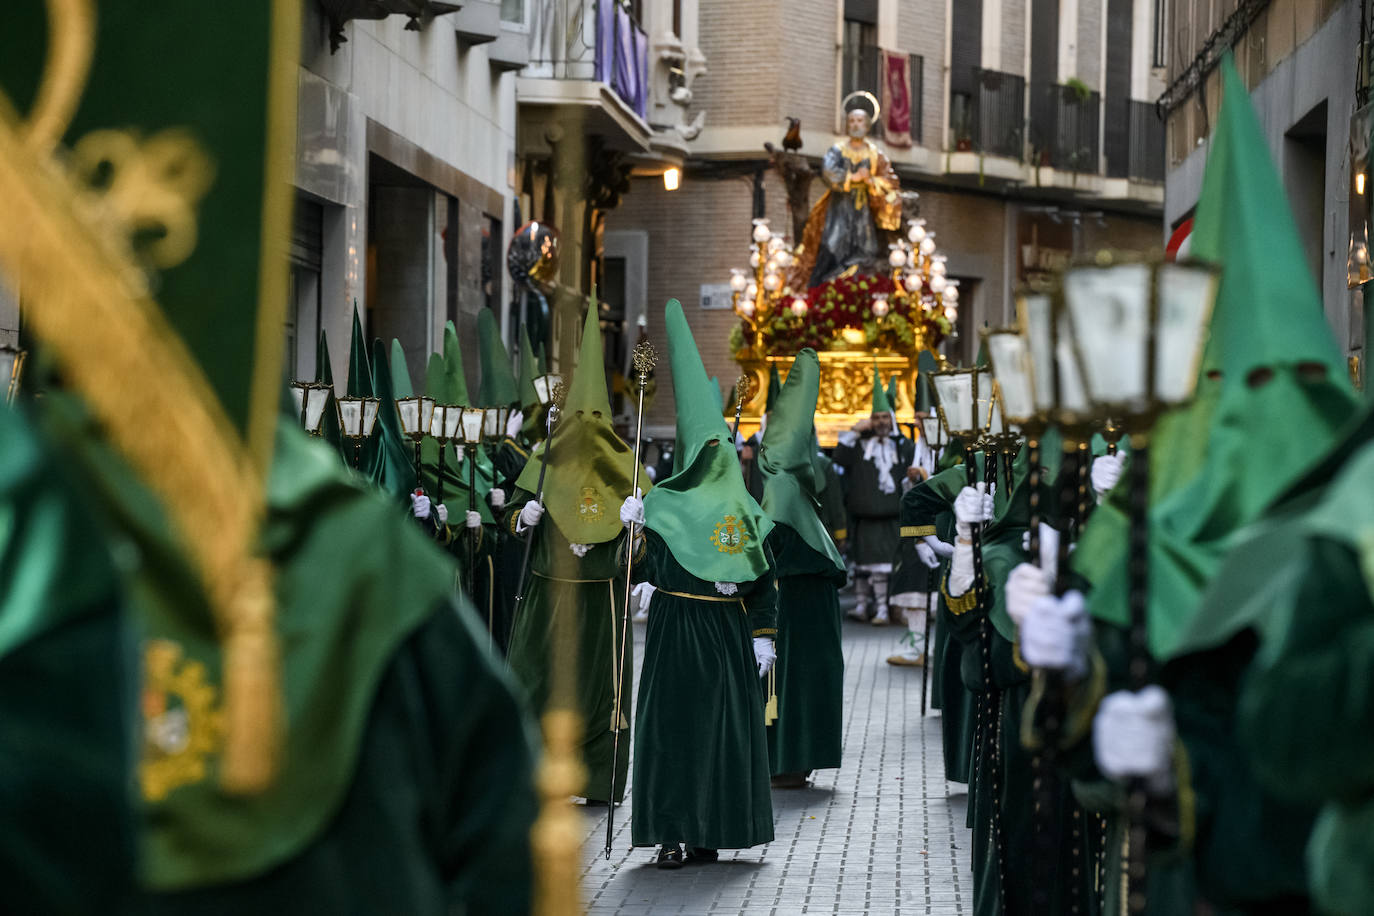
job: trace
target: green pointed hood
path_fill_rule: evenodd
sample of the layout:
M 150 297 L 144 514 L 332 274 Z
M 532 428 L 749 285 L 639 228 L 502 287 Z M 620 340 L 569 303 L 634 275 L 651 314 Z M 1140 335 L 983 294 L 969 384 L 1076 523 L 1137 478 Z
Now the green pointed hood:
M 816 352 L 808 348 L 800 351 L 794 360 L 785 385 L 781 385 L 769 413 L 769 421 L 760 445 L 759 466 L 764 481 L 762 508 L 774 522 L 791 527 L 812 549 L 831 560 L 840 572 L 846 567 L 831 537 L 819 519 L 819 497 L 824 481 L 818 474 L 814 432 L 814 419 L 819 391 L 820 367 Z M 772 378 L 778 378 L 775 367 Z
M 315 382 L 331 387 L 330 402 L 326 407 L 321 428 L 323 438 L 343 454 L 343 440 L 336 407 L 333 402 L 335 396 L 332 390 L 334 382 L 326 334 L 322 327 L 318 340 L 317 351 L 317 368 Z
M 771 412 L 773 409 L 779 394 L 782 388 L 782 384 L 777 365 L 775 362 L 770 365 L 770 373 L 765 405 L 765 412 Z
M 548 447 L 548 465 L 544 482 L 544 505 L 560 532 L 572 543 L 593 544 L 614 540 L 623 529 L 619 516 L 620 504 L 632 493 L 635 480 L 641 490 L 648 490 L 651 482 L 644 468 L 636 468 L 633 447 L 614 433 L 611 408 L 605 381 L 604 359 L 596 298 L 594 294 L 587 310 L 577 365 Z M 516 486 L 533 494 L 537 491 L 540 469 L 540 456 L 545 450 L 541 445 L 524 467 Z
M 672 298 L 665 307 L 665 325 L 677 413 L 675 473 L 659 483 L 645 498 L 646 526 L 661 536 L 679 564 L 694 576 L 709 581 L 742 583 L 752 581 L 767 573 L 769 565 L 764 545 L 773 524 L 746 489 L 731 439 L 731 432 L 723 417 L 680 303 Z
M 891 408 L 895 415 L 898 402 L 898 376 L 895 374 L 889 378 L 886 390 L 886 397 Z
M 414 396 L 412 382 L 403 348 L 399 340 L 393 338 L 391 346 L 390 361 L 391 379 L 393 396 L 398 399 L 405 399 Z
M 413 446 L 402 430 L 393 392 L 392 371 L 387 358 L 386 345 L 378 339 L 373 341 L 372 356 L 372 385 L 374 394 L 380 401 L 373 435 L 364 453 L 364 467 L 372 482 L 397 501 L 404 501 L 417 485 L 413 456 Z
M 886 412 L 893 413 L 893 407 L 882 384 L 878 368 L 875 363 L 873 368 L 872 397 L 872 413 Z
M 480 406 L 516 406 L 520 400 L 510 356 L 502 339 L 494 312 L 487 307 L 478 312 L 479 358 L 481 373 L 479 396 Z
M 350 355 L 349 372 L 346 393 L 347 397 L 369 397 L 373 395 L 372 372 L 368 356 L 366 340 L 363 333 L 356 301 L 354 305 Z
M 1156 658 L 1171 658 L 1196 614 L 1204 612 L 1200 596 L 1243 527 L 1257 519 L 1267 505 L 1318 463 L 1354 412 L 1356 401 L 1322 310 L 1319 295 L 1302 260 L 1298 232 L 1248 95 L 1229 57 L 1222 64 L 1223 99 L 1203 181 L 1192 242 L 1194 256 L 1220 263 L 1223 269 L 1198 396 L 1193 404 L 1163 419 L 1151 440 L 1149 638 Z M 1124 487 L 1095 512 L 1076 555 L 1076 567 L 1095 583 L 1089 606 L 1095 616 L 1120 625 L 1128 624 Z M 1206 614 L 1227 614 L 1233 609 L 1208 606 Z M 1312 366 L 1326 367 L 1324 377 L 1306 371 Z M 1220 369 L 1220 379 L 1206 377 L 1211 368 Z M 1268 380 L 1250 374 L 1262 369 Z

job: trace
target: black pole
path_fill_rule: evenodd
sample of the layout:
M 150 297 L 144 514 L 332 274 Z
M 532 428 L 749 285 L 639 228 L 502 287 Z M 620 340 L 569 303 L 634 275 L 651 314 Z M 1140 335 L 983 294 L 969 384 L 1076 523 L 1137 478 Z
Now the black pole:
M 921 694 L 921 717 L 925 716 L 927 708 L 927 686 L 929 678 L 929 670 L 931 662 L 931 619 L 935 611 L 935 603 L 931 598 L 937 587 L 937 577 L 936 570 L 928 568 L 926 576 L 926 607 L 924 625 Z
M 1129 475 L 1129 510 L 1130 514 L 1128 576 L 1130 623 L 1129 683 L 1132 690 L 1139 691 L 1149 684 L 1151 671 L 1147 624 L 1149 557 L 1148 507 L 1149 455 L 1145 436 L 1133 436 Z M 1143 913 L 1146 905 L 1147 839 L 1145 812 L 1147 801 L 1145 781 L 1139 777 L 1128 782 L 1127 908 L 1130 914 Z
M 444 479 L 446 475 L 446 462 L 445 458 L 446 444 L 446 440 L 439 440 L 439 444 L 438 461 L 436 479 L 436 499 L 439 504 L 443 504 L 444 483 Z
M 476 540 L 465 523 L 464 527 L 467 537 L 468 577 L 468 593 L 473 603 L 477 602 L 475 590 Z M 469 481 L 468 511 L 475 511 L 476 504 L 475 493 L 475 469 L 477 449 L 477 445 L 468 445 L 469 453 L 465 456 L 468 462 Z
M 526 595 L 527 578 L 535 532 L 531 530 L 526 533 L 521 569 L 517 581 L 517 591 L 513 606 L 511 631 L 513 635 Z M 551 406 L 546 415 L 546 436 L 543 449 L 539 452 L 540 467 L 535 498 L 536 502 L 542 506 L 545 476 L 547 469 L 547 458 L 551 443 L 551 432 L 556 412 Z

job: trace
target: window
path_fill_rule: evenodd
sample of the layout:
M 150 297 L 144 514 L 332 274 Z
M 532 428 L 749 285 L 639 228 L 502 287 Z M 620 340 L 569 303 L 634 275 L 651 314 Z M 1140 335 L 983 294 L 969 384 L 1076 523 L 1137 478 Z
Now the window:
M 500 0 L 500 17 L 503 22 L 524 25 L 526 21 L 526 0 Z

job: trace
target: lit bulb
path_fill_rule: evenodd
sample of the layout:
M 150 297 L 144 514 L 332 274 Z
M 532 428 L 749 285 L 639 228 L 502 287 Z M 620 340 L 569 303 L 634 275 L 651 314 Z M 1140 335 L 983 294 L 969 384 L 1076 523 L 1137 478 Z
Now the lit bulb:
M 781 288 L 782 282 L 781 276 L 776 273 L 767 273 L 764 278 L 764 288 L 770 292 L 775 292 Z
M 1363 243 L 1362 243 L 1356 247 L 1355 253 L 1357 262 L 1361 264 L 1366 264 L 1369 260 L 1369 252 Z
M 749 261 L 751 268 L 757 269 L 763 261 L 761 255 L 757 250 L 750 253 Z
M 746 288 L 744 294 L 745 298 L 751 300 L 756 298 L 758 289 L 756 282 L 750 281 L 746 284 Z
M 903 284 L 908 292 L 914 293 L 920 290 L 922 285 L 922 278 L 917 274 L 907 274 L 903 280 Z
M 889 312 L 889 304 L 887 295 L 880 295 L 874 297 L 871 309 L 874 316 L 878 318 L 884 317 Z
M 784 248 L 784 241 L 782 237 L 777 235 L 773 235 L 768 240 L 768 252 L 777 252 Z
M 947 285 L 943 292 L 942 297 L 943 301 L 947 304 L 954 304 L 958 302 L 959 295 L 957 286 L 951 285 Z
M 946 266 L 943 259 L 933 259 L 930 268 L 931 274 L 945 275 L 946 271 Z
M 946 318 L 951 322 L 956 321 L 958 313 L 956 306 L 950 305 L 945 307 L 944 312 Z
M 789 267 L 792 263 L 792 256 L 786 249 L 778 251 L 775 258 L 780 268 Z
M 942 275 L 936 274 L 931 276 L 929 283 L 931 291 L 937 294 L 942 293 L 947 287 L 947 279 Z
M 730 284 L 731 289 L 735 292 L 743 292 L 747 285 L 748 281 L 742 270 L 737 269 L 733 269 Z
M 907 256 L 905 251 L 898 245 L 892 245 L 889 256 L 889 264 L 895 268 L 899 268 L 905 265 L 907 261 Z
M 926 235 L 919 244 L 919 249 L 922 254 L 928 256 L 934 253 L 936 247 L 935 242 L 932 236 Z
M 750 299 L 745 299 L 739 304 L 738 309 L 739 313 L 745 317 L 749 317 L 753 315 L 755 311 L 755 303 Z
M 798 317 L 804 316 L 808 310 L 808 303 L 803 299 L 799 297 L 793 299 L 790 307 L 793 314 Z
M 768 220 L 763 218 L 754 220 L 754 227 L 752 235 L 753 240 L 758 243 L 763 243 L 768 241 L 771 236 L 771 231 L 768 226 Z
M 913 221 L 908 232 L 908 239 L 914 244 L 918 244 L 923 241 L 927 234 L 924 226 Z

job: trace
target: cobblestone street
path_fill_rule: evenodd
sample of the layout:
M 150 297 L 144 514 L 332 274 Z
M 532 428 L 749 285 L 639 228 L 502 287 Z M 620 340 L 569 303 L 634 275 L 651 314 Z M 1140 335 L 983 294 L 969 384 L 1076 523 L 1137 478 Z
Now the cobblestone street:
M 941 761 L 939 713 L 919 717 L 921 669 L 892 667 L 885 662 L 902 630 L 896 627 L 877 628 L 846 621 L 844 626 L 846 727 L 842 768 L 819 772 L 811 789 L 773 791 L 775 841 L 767 846 L 722 852 L 720 864 L 662 872 L 651 865 L 653 850 L 630 848 L 629 803 L 617 811 L 612 857 L 604 859 L 605 809 L 588 809 L 582 889 L 590 914 L 773 914 L 777 916 L 804 913 L 867 914 L 961 914 L 969 911 L 971 888 L 968 868 L 969 832 L 965 827 L 966 794 L 948 795 Z M 636 626 L 637 659 L 642 658 L 643 624 Z

